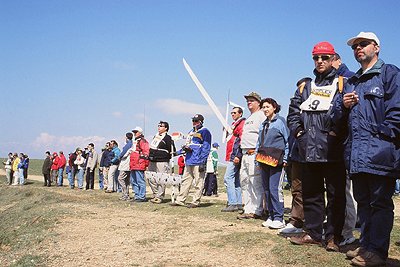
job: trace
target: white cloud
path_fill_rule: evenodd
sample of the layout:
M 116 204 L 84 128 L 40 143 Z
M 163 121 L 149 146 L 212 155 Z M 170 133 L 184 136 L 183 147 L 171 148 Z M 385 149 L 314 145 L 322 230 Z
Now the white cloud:
M 198 113 L 202 114 L 203 115 L 209 115 L 213 114 L 213 113 L 210 107 L 206 104 L 204 105 L 200 104 L 192 103 L 178 99 L 157 99 L 156 102 L 155 107 L 156 107 L 161 110 L 167 114 L 178 115 L 182 114 L 187 115 L 192 115 Z
M 122 112 L 116 111 L 114 112 L 112 112 L 112 114 L 115 118 L 119 118 L 122 117 Z
M 105 142 L 106 137 L 94 136 L 57 136 L 48 134 L 44 132 L 45 133 L 40 133 L 38 137 L 33 141 L 31 145 L 36 149 L 56 151 L 59 150 L 63 150 L 68 151 L 73 149 L 79 146 L 83 147 L 90 143 L 94 143 L 96 147 L 102 147 Z

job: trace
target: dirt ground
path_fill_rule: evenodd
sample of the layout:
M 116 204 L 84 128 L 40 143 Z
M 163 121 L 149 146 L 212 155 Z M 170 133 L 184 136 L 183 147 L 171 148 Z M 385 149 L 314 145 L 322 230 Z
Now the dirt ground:
M 238 254 L 238 243 L 231 242 L 221 245 L 218 240 L 229 240 L 229 235 L 253 232 L 265 233 L 269 231 L 274 236 L 276 231 L 269 230 L 256 225 L 238 221 L 234 223 L 208 217 L 203 218 L 189 211 L 187 216 L 177 216 L 153 212 L 157 210 L 156 204 L 154 211 L 140 209 L 140 203 L 128 204 L 116 207 L 112 202 L 105 201 L 96 205 L 86 201 L 88 192 L 78 192 L 66 187 L 57 191 L 62 194 L 78 196 L 82 193 L 82 204 L 60 203 L 62 207 L 76 215 L 70 215 L 59 218 L 53 234 L 36 248 L 34 253 L 47 257 L 46 266 L 161 266 L 277 266 L 273 253 L 268 253 L 273 246 L 274 241 L 267 239 L 261 239 L 265 244 L 248 249 L 248 244 L 243 246 L 239 249 L 247 252 Z M 43 177 L 31 175 L 28 179 L 42 181 Z M 221 193 L 217 199 L 226 201 L 226 194 Z M 291 198 L 286 198 L 285 207 L 290 207 Z M 398 205 L 395 212 L 399 214 Z M 51 190 L 46 187 L 42 190 Z M 214 198 L 208 198 L 211 202 Z M 178 206 L 177 209 L 185 209 Z

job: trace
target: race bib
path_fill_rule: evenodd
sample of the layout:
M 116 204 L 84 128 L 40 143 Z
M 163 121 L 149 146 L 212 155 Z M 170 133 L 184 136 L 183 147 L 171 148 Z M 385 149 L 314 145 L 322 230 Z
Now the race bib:
M 335 79 L 331 85 L 323 86 L 317 86 L 313 81 L 311 84 L 311 93 L 308 99 L 305 101 L 300 105 L 300 109 L 303 111 L 328 111 L 332 104 L 331 103 L 337 89 L 338 78 L 335 78 Z

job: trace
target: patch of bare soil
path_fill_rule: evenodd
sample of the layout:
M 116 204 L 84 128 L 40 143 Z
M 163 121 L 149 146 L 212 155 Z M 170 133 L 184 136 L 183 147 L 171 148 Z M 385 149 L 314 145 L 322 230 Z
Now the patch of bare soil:
M 111 206 L 105 207 L 99 207 L 85 204 L 79 205 L 74 204 L 72 208 L 79 214 L 85 214 L 85 216 L 70 217 L 62 218 L 55 230 L 56 234 L 52 239 L 41 246 L 40 250 L 43 256 L 49 256 L 48 266 L 186 266 L 274 266 L 268 264 L 274 257 L 267 253 L 274 242 L 265 239 L 265 245 L 252 248 L 246 248 L 234 243 L 224 244 L 220 247 L 212 245 L 212 240 L 217 240 L 222 235 L 229 235 L 240 232 L 257 231 L 263 231 L 259 227 L 243 224 L 231 224 L 223 221 L 206 219 L 190 216 L 185 218 L 139 210 L 141 204 L 126 205 L 117 209 Z

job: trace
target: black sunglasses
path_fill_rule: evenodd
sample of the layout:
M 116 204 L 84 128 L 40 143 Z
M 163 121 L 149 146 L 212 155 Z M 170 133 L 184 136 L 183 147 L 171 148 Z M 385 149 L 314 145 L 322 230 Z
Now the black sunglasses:
M 321 58 L 322 61 L 326 61 L 330 59 L 332 57 L 329 55 L 316 55 L 312 57 L 314 61 L 317 61 Z
M 362 41 L 358 43 L 352 45 L 351 47 L 354 51 L 359 45 L 362 49 L 363 48 L 367 46 L 373 42 L 370 41 Z

